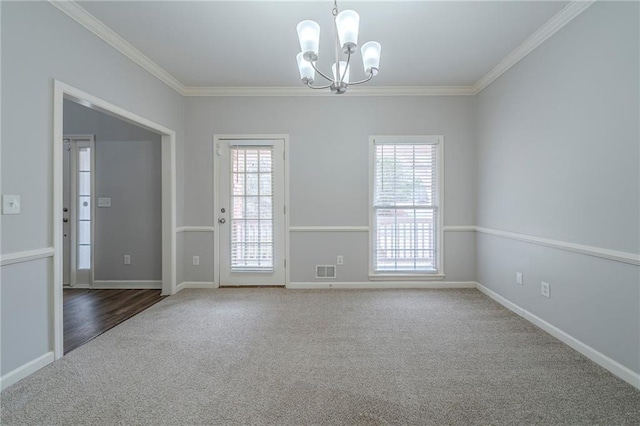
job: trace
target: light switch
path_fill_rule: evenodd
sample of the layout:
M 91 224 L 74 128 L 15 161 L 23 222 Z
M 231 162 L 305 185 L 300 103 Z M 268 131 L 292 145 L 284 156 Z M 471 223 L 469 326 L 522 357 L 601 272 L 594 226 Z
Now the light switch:
M 2 213 L 6 215 L 15 214 L 20 214 L 20 195 L 2 195 Z
M 111 198 L 109 197 L 99 197 L 98 200 L 98 207 L 111 207 Z

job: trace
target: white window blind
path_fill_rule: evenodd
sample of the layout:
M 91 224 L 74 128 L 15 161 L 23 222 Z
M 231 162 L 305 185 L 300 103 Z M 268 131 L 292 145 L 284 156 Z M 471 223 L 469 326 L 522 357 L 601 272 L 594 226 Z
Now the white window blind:
M 374 144 L 373 231 L 373 268 L 376 273 L 404 272 L 409 273 L 437 273 L 438 257 L 437 248 L 438 200 L 437 145 L 430 143 L 391 143 L 387 141 L 381 144 L 377 140 Z
M 273 148 L 269 146 L 236 146 L 231 148 L 231 196 L 232 200 L 231 219 L 231 271 L 272 271 L 274 266 L 273 215 L 273 175 L 272 164 Z

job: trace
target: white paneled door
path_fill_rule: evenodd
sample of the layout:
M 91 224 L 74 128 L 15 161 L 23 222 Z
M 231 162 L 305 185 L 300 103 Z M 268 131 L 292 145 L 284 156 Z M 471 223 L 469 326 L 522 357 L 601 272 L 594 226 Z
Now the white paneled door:
M 218 140 L 216 148 L 218 159 L 218 176 L 217 183 L 218 199 L 216 217 L 219 236 L 219 281 L 221 286 L 264 285 L 285 285 L 285 151 L 284 140 Z

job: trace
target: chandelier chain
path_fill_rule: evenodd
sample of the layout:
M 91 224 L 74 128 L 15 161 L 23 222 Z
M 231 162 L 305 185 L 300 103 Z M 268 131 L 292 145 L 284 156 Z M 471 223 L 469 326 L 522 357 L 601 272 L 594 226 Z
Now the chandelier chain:
M 332 10 L 332 14 L 334 17 L 338 15 L 339 11 L 338 9 L 337 0 L 334 0 L 334 8 Z

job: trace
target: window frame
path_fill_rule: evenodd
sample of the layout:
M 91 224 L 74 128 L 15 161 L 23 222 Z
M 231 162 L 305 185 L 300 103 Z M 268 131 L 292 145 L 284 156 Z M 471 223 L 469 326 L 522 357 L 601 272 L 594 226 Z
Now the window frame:
M 369 137 L 369 251 L 368 255 L 369 261 L 369 280 L 386 280 L 390 281 L 413 280 L 425 281 L 430 280 L 441 280 L 445 277 L 444 268 L 444 234 L 443 230 L 444 216 L 444 135 L 425 135 L 397 136 L 387 135 L 381 136 L 375 135 Z M 437 201 L 436 240 L 436 271 L 432 272 L 420 271 L 378 272 L 374 271 L 374 248 L 376 244 L 376 218 L 374 206 L 374 197 L 376 146 L 382 144 L 427 144 L 436 146 L 436 157 Z

